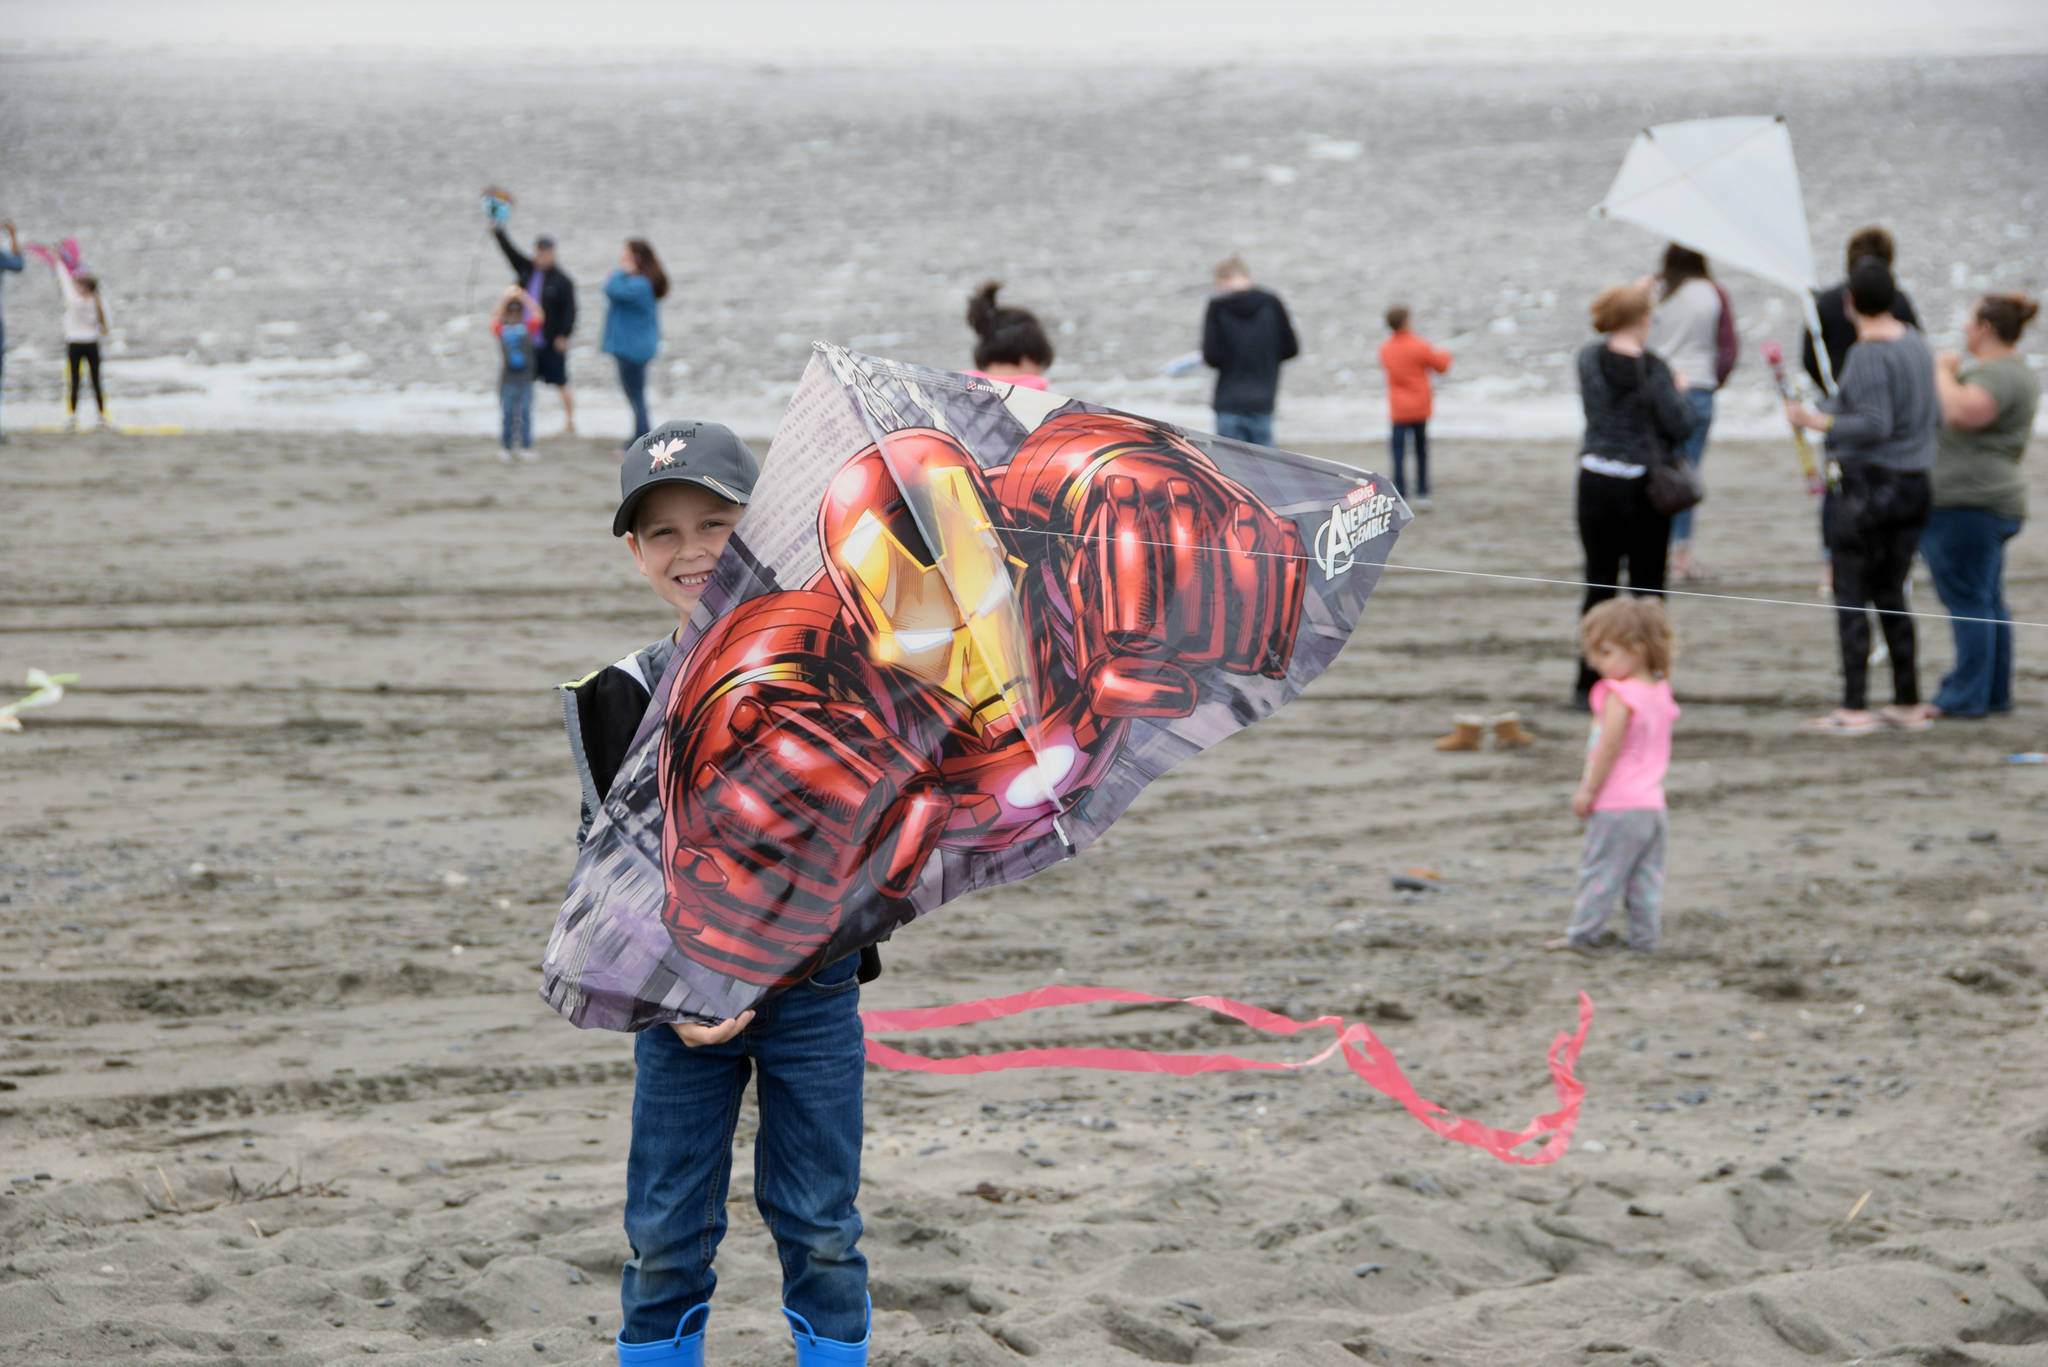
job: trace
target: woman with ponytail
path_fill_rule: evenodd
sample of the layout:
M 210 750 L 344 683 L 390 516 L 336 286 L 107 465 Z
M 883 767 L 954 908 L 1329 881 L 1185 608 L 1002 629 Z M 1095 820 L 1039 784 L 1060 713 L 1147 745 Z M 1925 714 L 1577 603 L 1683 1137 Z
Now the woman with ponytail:
M 992 281 L 983 284 L 970 298 L 965 317 L 977 338 L 973 353 L 974 368 L 966 373 L 984 378 L 1042 391 L 1048 387 L 1043 375 L 1053 362 L 1055 351 L 1039 321 L 1027 310 L 997 304 L 1000 283 Z

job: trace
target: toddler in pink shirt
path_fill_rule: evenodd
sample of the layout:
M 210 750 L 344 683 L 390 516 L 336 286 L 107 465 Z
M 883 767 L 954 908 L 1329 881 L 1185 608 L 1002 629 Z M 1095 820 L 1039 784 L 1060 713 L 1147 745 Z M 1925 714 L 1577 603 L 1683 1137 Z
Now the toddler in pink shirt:
M 1669 763 L 1673 723 L 1679 714 L 1668 678 L 1675 642 L 1672 626 L 1661 604 L 1649 598 L 1614 598 L 1593 608 L 1580 622 L 1580 644 L 1588 662 L 1600 676 L 1589 697 L 1595 719 L 1582 781 L 1572 801 L 1573 813 L 1587 821 L 1576 906 L 1564 936 L 1547 942 L 1546 948 L 1587 950 L 1596 944 L 1618 903 L 1624 907 L 1627 947 L 1647 953 L 1658 947 L 1667 843 L 1666 805 L 1662 784 Z

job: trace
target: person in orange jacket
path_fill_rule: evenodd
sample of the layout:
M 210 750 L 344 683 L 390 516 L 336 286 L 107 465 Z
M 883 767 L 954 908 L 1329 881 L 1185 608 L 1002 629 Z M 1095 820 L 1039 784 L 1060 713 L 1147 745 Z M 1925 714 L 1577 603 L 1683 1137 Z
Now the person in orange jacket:
M 1379 361 L 1386 374 L 1391 434 L 1392 477 L 1397 491 L 1406 499 L 1410 489 L 1405 478 L 1405 451 L 1408 438 L 1413 437 L 1416 460 L 1415 509 L 1426 512 L 1430 507 L 1428 465 L 1427 422 L 1432 412 L 1432 386 L 1429 372 L 1446 373 L 1452 362 L 1451 352 L 1435 347 L 1409 329 L 1410 310 L 1398 304 L 1388 309 L 1385 316 L 1390 335 L 1380 348 Z

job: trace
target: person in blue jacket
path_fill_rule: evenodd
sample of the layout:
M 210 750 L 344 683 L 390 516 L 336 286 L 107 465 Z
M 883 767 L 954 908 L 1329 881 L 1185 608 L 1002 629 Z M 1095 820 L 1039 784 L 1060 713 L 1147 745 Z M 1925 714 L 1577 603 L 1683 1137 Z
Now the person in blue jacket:
M 659 349 L 660 335 L 658 305 L 668 292 L 669 282 L 650 243 L 635 237 L 624 242 L 618 265 L 609 275 L 603 288 L 609 305 L 602 338 L 602 350 L 614 357 L 624 392 L 633 414 L 634 428 L 627 446 L 651 430 L 645 394 L 647 369 Z

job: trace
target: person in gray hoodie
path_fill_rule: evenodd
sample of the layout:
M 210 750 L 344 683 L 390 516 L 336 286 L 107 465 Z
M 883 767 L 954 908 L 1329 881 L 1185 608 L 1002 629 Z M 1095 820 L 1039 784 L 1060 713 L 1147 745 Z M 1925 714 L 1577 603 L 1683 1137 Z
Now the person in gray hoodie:
M 1793 425 L 1824 433 L 1834 496 L 1826 534 L 1834 568 L 1834 593 L 1843 675 L 1842 706 L 1806 723 L 1805 730 L 1834 735 L 1863 735 L 1889 725 L 1909 731 L 1930 725 L 1919 707 L 1914 630 L 1904 591 L 1911 563 L 1932 504 L 1930 476 L 1940 412 L 1931 354 L 1920 331 L 1892 315 L 1897 292 L 1889 266 L 1873 256 L 1860 261 L 1850 274 L 1847 307 L 1858 336 L 1843 365 L 1837 394 L 1819 411 L 1788 399 L 1785 414 Z M 1893 703 L 1879 712 L 1868 710 L 1866 690 L 1870 641 L 1867 608 L 1878 611 L 1893 672 Z

